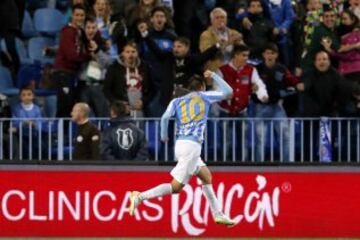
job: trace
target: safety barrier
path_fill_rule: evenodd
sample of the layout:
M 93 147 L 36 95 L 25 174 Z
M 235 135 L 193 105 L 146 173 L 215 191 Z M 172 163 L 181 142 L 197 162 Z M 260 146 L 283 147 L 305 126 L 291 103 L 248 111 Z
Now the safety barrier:
M 263 162 L 352 162 L 360 163 L 360 126 L 359 119 L 353 118 L 288 118 L 284 119 L 250 118 L 209 118 L 205 134 L 202 157 L 206 162 L 240 162 L 244 163 Z M 0 160 L 40 160 L 44 161 L 59 160 L 74 160 L 72 155 L 77 127 L 70 119 L 34 119 L 30 122 L 25 119 L 0 119 Z M 175 122 L 171 121 L 169 125 L 170 142 L 162 143 L 160 139 L 160 118 L 133 118 L 134 123 L 143 130 L 147 139 L 150 156 L 149 161 L 162 162 L 174 162 Z M 100 131 L 110 126 L 110 119 L 90 119 L 93 123 L 97 125 Z

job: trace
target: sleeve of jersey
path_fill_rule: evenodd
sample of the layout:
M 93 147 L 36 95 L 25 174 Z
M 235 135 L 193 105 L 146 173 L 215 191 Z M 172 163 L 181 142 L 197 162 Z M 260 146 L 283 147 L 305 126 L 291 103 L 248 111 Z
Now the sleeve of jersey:
M 219 74 L 213 73 L 211 77 L 212 77 L 214 81 L 214 85 L 216 86 L 216 91 L 208 91 L 204 93 L 205 96 L 207 100 L 211 103 L 221 101 L 232 95 L 233 91 L 233 90 L 231 87 Z
M 168 127 L 169 119 L 174 115 L 175 109 L 174 102 L 175 104 L 175 99 L 171 101 L 166 110 L 164 114 L 162 115 L 161 120 L 161 133 L 160 131 L 161 136 L 161 140 L 165 141 L 166 140 L 168 139 Z
M 207 92 L 203 92 L 203 95 L 206 100 L 211 103 L 218 102 L 224 100 L 226 97 L 223 92 L 217 91 L 205 91 Z

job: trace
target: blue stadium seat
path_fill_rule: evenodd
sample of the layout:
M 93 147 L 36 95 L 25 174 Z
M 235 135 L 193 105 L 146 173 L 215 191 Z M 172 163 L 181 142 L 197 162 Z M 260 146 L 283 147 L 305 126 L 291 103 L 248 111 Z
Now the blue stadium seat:
M 18 95 L 19 91 L 19 89 L 14 87 L 14 86 L 10 71 L 6 68 L 2 66 L 0 66 L 0 93 L 10 96 Z
M 55 43 L 53 39 L 44 37 L 34 37 L 36 38 L 31 38 L 28 43 L 28 50 L 29 56 L 32 61 L 41 63 L 42 64 L 46 64 L 50 63 L 50 64 L 54 62 L 54 58 L 46 57 L 43 54 L 43 50 L 47 47 L 51 47 L 55 45 Z
M 31 64 L 32 62 L 32 61 L 28 56 L 27 50 L 24 43 L 21 39 L 17 38 L 16 39 L 16 48 L 20 59 L 20 63 L 23 64 Z M 1 49 L 6 52 L 7 50 L 6 44 L 4 39 L 2 39 L 0 43 L 1 47 L 0 48 Z
M 53 36 L 60 31 L 63 26 L 63 20 L 64 16 L 63 15 L 59 10 L 51 8 L 43 8 L 35 11 L 34 15 L 34 19 L 35 29 L 39 32 L 48 35 Z
M 30 14 L 27 10 L 25 10 L 24 15 L 24 17 L 22 25 L 22 32 L 23 36 L 27 38 L 31 38 L 37 36 L 38 34 L 36 30 L 35 29 L 33 20 Z

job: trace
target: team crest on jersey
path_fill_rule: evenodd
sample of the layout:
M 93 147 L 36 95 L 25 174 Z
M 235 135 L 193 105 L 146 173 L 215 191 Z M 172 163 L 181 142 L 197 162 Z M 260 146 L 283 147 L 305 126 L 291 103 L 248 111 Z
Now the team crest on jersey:
M 129 150 L 132 146 L 134 142 L 133 133 L 133 131 L 129 128 L 124 129 L 119 128 L 116 132 L 117 134 L 117 139 L 119 147 L 125 150 Z

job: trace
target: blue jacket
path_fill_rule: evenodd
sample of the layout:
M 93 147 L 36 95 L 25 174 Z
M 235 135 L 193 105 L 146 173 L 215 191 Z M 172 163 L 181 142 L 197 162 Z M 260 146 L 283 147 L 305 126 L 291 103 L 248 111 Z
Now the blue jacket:
M 12 118 L 19 118 L 23 120 L 17 120 L 13 121 L 14 125 L 12 125 L 16 128 L 19 128 L 20 126 L 20 122 L 23 122 L 27 120 L 32 120 L 41 118 L 42 116 L 40 107 L 35 104 L 34 105 L 32 109 L 28 111 L 24 109 L 20 102 L 12 110 Z M 24 132 L 22 133 L 26 135 L 29 133 L 29 129 L 27 125 L 23 125 L 22 127 Z M 38 129 L 40 128 L 41 122 L 40 120 L 36 120 L 35 123 L 35 128 Z M 33 134 L 36 134 L 36 132 L 33 132 Z
M 295 15 L 291 2 L 291 0 L 281 0 L 281 4 L 280 5 L 276 5 L 272 4 L 269 0 L 264 0 L 266 5 L 267 6 L 271 16 L 276 28 L 289 30 L 294 20 Z M 282 42 L 286 40 L 287 38 L 288 37 L 284 36 L 279 39 L 279 42 Z

